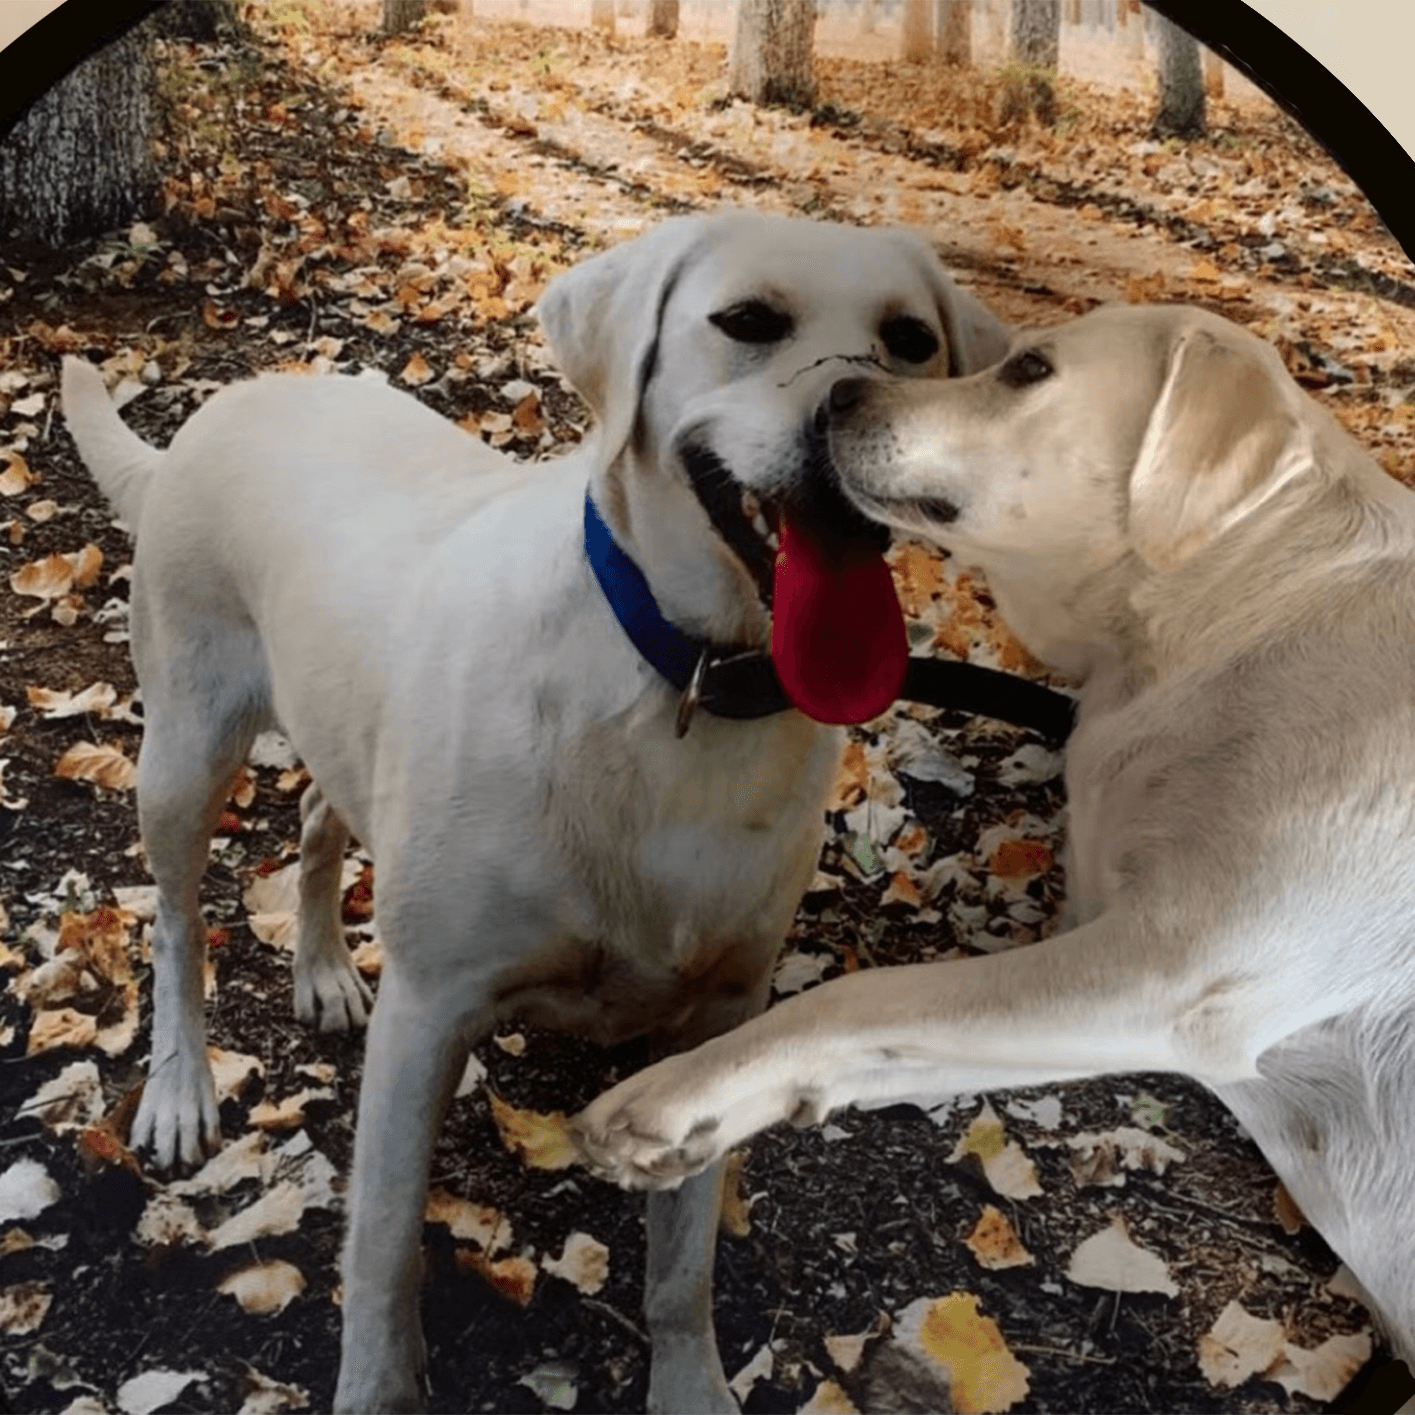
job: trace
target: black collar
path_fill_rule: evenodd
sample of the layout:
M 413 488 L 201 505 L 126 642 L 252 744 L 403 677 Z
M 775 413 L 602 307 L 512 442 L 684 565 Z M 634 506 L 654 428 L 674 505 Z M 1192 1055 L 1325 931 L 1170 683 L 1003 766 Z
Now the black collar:
M 586 490 L 584 517 L 585 552 L 598 582 L 620 625 L 643 658 L 683 696 L 678 722 L 681 736 L 696 706 L 723 718 L 743 720 L 771 715 L 791 707 L 769 654 L 750 648 L 717 645 L 683 632 L 664 617 L 641 570 L 617 543 Z M 1074 701 L 1070 696 L 1011 674 L 956 661 L 911 656 L 900 699 L 986 716 L 1032 729 L 1055 742 L 1064 742 L 1073 725 Z

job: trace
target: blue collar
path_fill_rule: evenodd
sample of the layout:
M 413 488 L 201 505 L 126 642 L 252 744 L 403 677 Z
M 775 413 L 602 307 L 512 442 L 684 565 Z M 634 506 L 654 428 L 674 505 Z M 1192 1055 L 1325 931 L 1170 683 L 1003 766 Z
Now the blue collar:
M 768 656 L 758 651 L 719 646 L 683 632 L 664 617 L 641 570 L 617 543 L 586 490 L 584 518 L 585 552 L 600 587 L 623 630 L 643 658 L 676 689 L 683 693 L 697 677 L 697 691 L 685 708 L 699 704 L 714 715 L 737 719 L 764 717 L 791 707 Z

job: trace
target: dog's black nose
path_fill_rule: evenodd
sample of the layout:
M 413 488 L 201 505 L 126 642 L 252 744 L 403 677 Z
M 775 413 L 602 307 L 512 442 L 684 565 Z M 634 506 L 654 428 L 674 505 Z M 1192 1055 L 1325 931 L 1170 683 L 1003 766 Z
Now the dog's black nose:
M 868 381 L 860 378 L 847 378 L 836 381 L 828 393 L 829 414 L 834 417 L 842 417 L 855 409 L 863 399 Z

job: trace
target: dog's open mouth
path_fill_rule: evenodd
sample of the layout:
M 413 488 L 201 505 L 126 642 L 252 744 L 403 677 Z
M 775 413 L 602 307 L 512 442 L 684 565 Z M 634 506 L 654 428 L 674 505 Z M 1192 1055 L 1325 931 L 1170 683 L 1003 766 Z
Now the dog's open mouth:
M 842 494 L 822 438 L 812 439 L 805 472 L 778 496 L 769 497 L 742 486 L 715 454 L 699 445 L 690 445 L 681 452 L 688 476 L 716 531 L 751 574 L 764 603 L 772 610 L 771 653 L 778 677 L 795 707 L 816 720 L 836 724 L 864 722 L 885 710 L 899 694 L 907 664 L 907 635 L 892 579 L 882 555 L 889 542 L 889 530 L 865 518 Z

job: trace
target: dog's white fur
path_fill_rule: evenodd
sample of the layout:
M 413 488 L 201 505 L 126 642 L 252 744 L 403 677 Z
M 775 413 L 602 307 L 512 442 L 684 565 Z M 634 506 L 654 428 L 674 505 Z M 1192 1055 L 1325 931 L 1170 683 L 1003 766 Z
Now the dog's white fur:
M 1044 1083 L 1108 1072 L 1169 1069 L 1209 1084 L 1251 1132 L 1307 1216 L 1361 1280 L 1400 1354 L 1415 1357 L 1415 1230 L 1410 1201 L 1415 1138 L 1415 496 L 1386 475 L 1288 376 L 1273 349 L 1235 326 L 1201 311 L 1162 307 L 1105 309 L 1059 328 L 1021 335 L 1000 367 L 950 384 L 901 384 L 836 398 L 830 445 L 847 493 L 868 514 L 937 542 L 985 572 L 1003 615 L 1036 655 L 1083 679 L 1078 726 L 1068 751 L 1070 929 L 1029 948 L 967 960 L 880 970 L 829 983 L 607 1092 L 580 1117 L 588 1149 L 625 1183 L 671 1183 L 763 1126 L 787 1117 L 806 1122 L 848 1102 Z
M 154 936 L 155 1010 L 150 1072 L 133 1132 L 161 1166 L 194 1162 L 220 1142 L 216 1103 L 204 1047 L 198 886 L 227 785 L 259 727 L 278 722 L 295 744 L 316 782 L 303 805 L 301 919 L 294 965 L 297 1012 L 328 1030 L 363 1024 L 372 998 L 351 967 L 338 919 L 338 865 L 351 830 L 376 859 L 378 925 L 387 955 L 368 1038 L 349 1201 L 338 1409 L 385 1411 L 419 1406 L 418 1246 L 433 1134 L 474 1038 L 507 1014 L 613 1041 L 648 1032 L 662 1051 L 694 1044 L 761 1009 L 775 955 L 815 862 L 839 736 L 793 712 L 744 723 L 698 714 L 683 741 L 673 735 L 678 695 L 636 654 L 597 587 L 582 550 L 585 485 L 673 622 L 725 642 L 764 642 L 768 621 L 751 579 L 713 531 L 675 455 L 685 433 L 713 447 L 744 484 L 781 492 L 806 473 L 804 429 L 828 384 L 862 355 L 899 374 L 986 367 L 1007 345 L 1001 326 L 949 282 L 932 251 L 917 237 L 738 214 L 674 221 L 577 267 L 550 287 L 540 309 L 560 364 L 597 413 L 599 433 L 572 457 L 517 466 L 379 379 L 267 377 L 220 392 L 158 453 L 124 427 L 89 365 L 65 363 L 65 414 L 85 461 L 135 535 L 133 650 L 147 714 L 137 785 L 143 840 L 161 894 Z M 710 1281 L 720 1179 L 714 1173 L 650 1205 L 646 1305 L 653 1338 L 652 1408 L 734 1410 L 711 1336 Z M 769 345 L 733 343 L 706 316 L 751 296 L 790 312 L 791 336 Z M 880 348 L 880 322 L 903 311 L 930 325 L 941 339 L 937 356 L 908 367 Z

